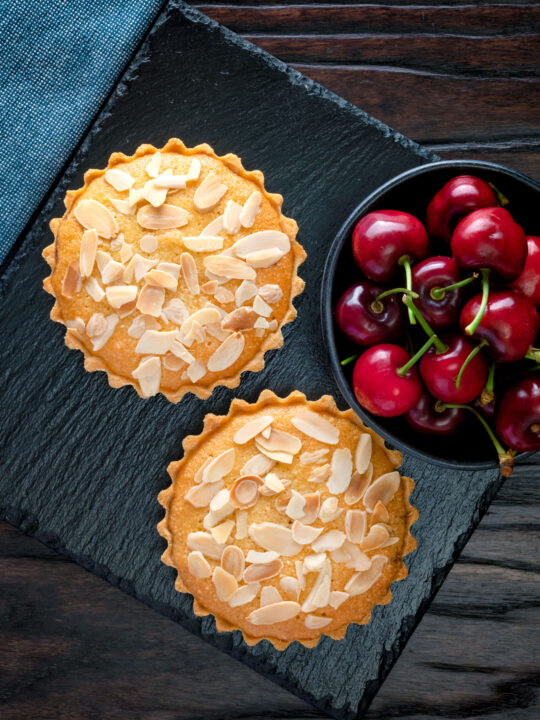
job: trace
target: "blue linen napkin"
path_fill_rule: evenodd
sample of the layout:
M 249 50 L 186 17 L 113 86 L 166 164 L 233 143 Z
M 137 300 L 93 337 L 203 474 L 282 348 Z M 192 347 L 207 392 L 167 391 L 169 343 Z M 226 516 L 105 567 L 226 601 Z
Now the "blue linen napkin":
M 163 4 L 163 0 L 11 0 L 0 1 L 0 263 L 12 246 L 95 116 L 101 104 L 114 86 L 134 51 Z

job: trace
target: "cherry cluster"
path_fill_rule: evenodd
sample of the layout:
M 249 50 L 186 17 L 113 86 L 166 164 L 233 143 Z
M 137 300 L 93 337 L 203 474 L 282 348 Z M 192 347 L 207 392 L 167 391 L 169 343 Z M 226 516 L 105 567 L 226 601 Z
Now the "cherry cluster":
M 426 226 L 407 211 L 377 210 L 362 217 L 353 230 L 352 243 L 353 257 L 366 279 L 350 287 L 337 302 L 336 320 L 343 333 L 356 343 L 369 349 L 342 362 L 354 361 L 353 388 L 359 404 L 373 414 L 386 417 L 403 416 L 417 432 L 441 436 L 453 433 L 464 420 L 466 410 L 474 413 L 483 424 L 498 451 L 503 474 L 511 474 L 514 452 L 540 449 L 540 352 L 534 345 L 540 325 L 540 237 L 528 236 L 504 206 L 509 202 L 495 188 L 478 177 L 463 175 L 451 179 L 436 193 L 427 207 Z M 442 247 L 445 254 L 429 256 L 432 244 Z M 419 349 L 414 346 L 420 331 L 423 337 Z

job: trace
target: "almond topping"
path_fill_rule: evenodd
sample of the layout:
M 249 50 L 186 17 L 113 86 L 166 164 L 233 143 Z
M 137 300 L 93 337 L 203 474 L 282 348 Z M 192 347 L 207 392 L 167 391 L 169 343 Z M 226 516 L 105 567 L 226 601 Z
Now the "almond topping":
M 257 269 L 269 267 L 277 262 L 284 254 L 276 248 L 270 248 L 272 249 L 261 250 L 251 253 L 245 256 L 245 262 L 250 266 Z
M 226 520 L 226 521 L 222 523 L 211 528 L 210 532 L 217 542 L 224 545 L 227 541 L 234 526 L 234 521 L 230 520 Z
M 243 510 L 237 510 L 235 516 L 236 514 L 236 535 L 235 535 L 237 539 L 245 539 L 247 536 L 247 521 L 248 515 L 247 511 Z
M 159 207 L 154 207 L 150 204 L 141 207 L 137 213 L 137 221 L 141 227 L 150 230 L 155 230 L 170 229 L 184 226 L 188 223 L 190 215 L 186 210 L 177 206 L 168 204 L 164 204 Z
M 242 577 L 245 566 L 245 561 L 243 552 L 238 546 L 230 545 L 224 549 L 221 559 L 221 565 L 223 569 L 234 577 L 239 581 Z
M 119 227 L 117 221 L 109 210 L 104 205 L 97 201 L 90 199 L 83 199 L 78 202 L 74 210 L 74 215 L 78 222 L 86 229 L 94 229 L 101 238 L 110 239 L 119 233 Z
M 163 367 L 168 370 L 175 372 L 177 372 L 185 366 L 185 362 L 178 357 L 174 355 L 169 353 L 163 357 L 162 362 Z
M 200 289 L 206 294 L 207 294 L 211 295 L 215 293 L 218 288 L 218 283 L 214 279 L 203 284 Z
M 172 169 L 168 169 L 159 175 L 155 177 L 154 181 L 153 181 L 156 188 L 163 188 L 174 191 L 185 189 L 187 180 L 187 176 L 183 174 L 175 175 L 172 174 Z
M 305 434 L 323 443 L 334 445 L 338 443 L 339 437 L 339 430 L 329 422 L 315 413 L 309 410 L 304 410 L 294 415 L 291 421 L 296 428 Z
M 120 254 L 121 262 L 124 263 L 128 261 L 133 255 L 133 252 L 132 247 L 125 243 L 122 243 L 120 250 Z
M 292 556 L 298 553 L 303 547 L 293 540 L 291 530 L 279 524 L 270 522 L 263 522 L 258 524 L 253 524 L 249 527 L 248 534 L 255 543 L 267 550 L 272 550 L 285 557 Z
M 220 287 L 216 291 L 214 295 L 215 300 L 221 304 L 225 304 L 233 302 L 234 296 L 230 291 L 225 288 Z
M 319 513 L 320 503 L 320 493 L 317 491 L 312 493 L 308 493 L 304 495 L 305 504 L 304 509 L 304 515 L 302 519 L 304 524 L 310 524 L 316 520 Z
M 134 213 L 134 208 L 130 205 L 129 201 L 125 199 L 109 198 L 109 202 L 112 204 L 116 211 L 122 214 L 126 215 L 130 215 Z
M 280 462 L 286 464 L 292 464 L 294 456 L 292 454 L 280 451 L 272 451 L 268 450 L 261 445 L 259 441 L 262 436 L 260 436 L 255 439 L 255 443 L 258 450 L 259 450 L 269 458 L 276 462 Z
M 292 492 L 288 491 L 277 496 L 274 502 L 274 505 L 277 511 L 281 513 L 284 513 L 292 496 Z
M 146 253 L 152 253 L 156 251 L 158 247 L 158 243 L 157 238 L 153 235 L 149 234 L 145 234 L 140 238 L 139 245 L 141 250 Z
M 292 539 L 296 542 L 302 545 L 309 544 L 316 540 L 323 530 L 323 528 L 314 528 L 304 524 L 299 520 L 295 520 L 292 526 Z
M 271 315 L 272 311 L 271 307 L 258 295 L 254 298 L 253 306 L 253 310 L 259 315 L 263 317 L 267 317 Z
M 236 242 L 232 247 L 237 257 L 244 258 L 253 253 L 265 250 L 272 250 L 277 249 L 283 254 L 289 252 L 290 248 L 290 241 L 288 237 L 285 233 L 274 230 L 263 230 L 245 236 Z
M 197 295 L 199 294 L 199 287 L 197 266 L 192 256 L 187 251 L 181 254 L 181 265 L 183 277 L 187 288 L 192 294 Z
M 360 545 L 361 549 L 365 551 L 371 551 L 383 546 L 389 538 L 390 534 L 387 528 L 381 524 L 376 524 L 371 527 L 368 533 L 363 539 Z
M 242 445 L 248 442 L 268 427 L 270 426 L 273 420 L 273 416 L 269 415 L 261 416 L 244 424 L 234 435 L 233 439 L 236 444 Z
M 196 383 L 200 379 L 206 374 L 206 369 L 202 361 L 196 359 L 191 363 L 189 365 L 186 372 L 188 377 L 192 383 Z
M 265 330 L 269 327 L 269 323 L 266 319 L 262 317 L 258 317 L 256 321 L 255 322 L 253 327 L 257 329 L 261 329 Z
M 278 558 L 267 563 L 257 564 L 252 564 L 243 572 L 243 578 L 246 583 L 262 582 L 278 575 L 281 571 L 283 567 L 282 561 Z
M 242 305 L 249 300 L 257 295 L 258 289 L 254 283 L 250 281 L 244 280 L 237 289 L 235 293 L 235 302 L 238 307 Z
M 191 550 L 198 550 L 206 556 L 216 560 L 220 560 L 224 548 L 218 544 L 214 537 L 209 532 L 196 531 L 187 535 L 187 547 Z
M 199 212 L 207 212 L 217 205 L 227 190 L 227 186 L 221 182 L 215 174 L 211 173 L 206 176 L 197 189 L 193 198 L 194 205 Z
M 241 225 L 240 221 L 240 217 L 242 210 L 242 206 L 232 200 L 229 200 L 226 205 L 223 217 L 223 227 L 227 233 L 232 234 L 237 233 L 240 229 Z
M 150 177 L 154 178 L 158 175 L 161 163 L 161 156 L 160 152 L 155 152 L 152 156 L 150 160 L 146 165 L 145 171 Z
M 213 570 L 212 578 L 216 591 L 217 596 L 221 601 L 226 602 L 233 594 L 237 590 L 238 586 L 237 580 L 229 573 L 222 569 L 224 568 L 218 566 Z
M 374 481 L 366 491 L 363 498 L 364 506 L 369 512 L 373 511 L 378 501 L 382 502 L 386 506 L 390 502 L 400 485 L 400 474 L 396 471 L 392 471 L 381 476 Z
M 304 623 L 306 628 L 315 630 L 320 629 L 326 626 L 332 622 L 332 618 L 316 616 L 312 614 L 308 614 L 305 618 Z
M 159 357 L 155 356 L 150 356 L 142 359 L 136 369 L 132 372 L 132 376 L 138 380 L 141 391 L 143 397 L 147 398 L 157 394 L 159 390 L 161 379 L 161 362 Z
M 128 336 L 139 339 L 147 329 L 159 329 L 160 325 L 154 317 L 139 315 L 133 319 L 133 321 L 128 330 Z
M 345 494 L 344 498 L 347 505 L 354 505 L 362 498 L 371 481 L 373 473 L 373 465 L 370 463 L 366 472 L 361 475 L 355 471 L 352 475 L 351 482 Z
M 80 248 L 80 259 L 79 263 L 80 269 L 80 274 L 84 277 L 89 277 L 92 273 L 95 261 L 98 241 L 98 236 L 95 229 L 85 230 L 82 236 Z
M 383 503 L 379 500 L 376 504 L 371 518 L 372 523 L 387 523 L 390 517 L 387 509 Z
M 112 260 L 106 264 L 101 271 L 101 276 L 103 284 L 108 284 L 119 280 L 123 275 L 125 269 L 123 264 L 113 260 Z
M 192 160 L 186 176 L 187 182 L 196 181 L 199 177 L 201 169 L 201 161 L 197 158 L 193 158 Z
M 215 309 L 210 307 L 206 307 L 196 311 L 192 314 L 182 323 L 181 332 L 184 335 L 189 335 L 193 328 L 193 324 L 196 322 L 202 326 L 219 321 L 221 318 L 220 312 Z
M 268 564 L 273 562 L 279 558 L 279 554 L 273 551 L 268 551 L 262 552 L 253 550 L 249 550 L 246 558 L 246 562 L 252 564 Z
M 264 284 L 259 290 L 259 295 L 265 302 L 270 304 L 274 304 L 280 301 L 283 295 L 283 293 L 280 286 L 275 284 Z
M 268 473 L 264 479 L 264 486 L 260 489 L 260 493 L 267 496 L 271 496 L 277 494 L 281 492 L 285 489 L 285 485 L 279 477 L 273 473 Z
M 372 564 L 372 560 L 363 552 L 359 548 L 356 544 L 346 541 L 342 547 L 350 557 L 346 562 L 347 567 L 354 569 L 356 571 L 360 571 L 362 572 L 369 569 Z
M 130 207 L 135 207 L 143 198 L 142 188 L 135 189 L 133 188 L 129 190 L 128 203 Z
M 307 465 L 319 463 L 322 461 L 326 461 L 326 457 L 329 451 L 328 449 L 320 449 L 310 452 L 305 452 L 301 454 L 299 460 L 302 465 Z
M 387 558 L 383 556 L 378 556 L 373 559 L 371 567 L 368 570 L 354 574 L 345 586 L 345 591 L 354 596 L 365 593 L 380 579 L 384 565 L 387 560 Z
M 64 297 L 71 298 L 75 297 L 82 287 L 82 279 L 79 267 L 79 261 L 72 261 L 68 266 L 62 285 L 62 294 Z
M 246 228 L 249 228 L 253 226 L 256 217 L 260 209 L 262 198 L 261 192 L 256 190 L 252 192 L 242 207 L 238 206 L 240 210 L 239 215 L 239 224 Z M 233 232 L 238 232 L 239 228 L 232 231 Z
M 346 534 L 338 530 L 330 530 L 312 543 L 312 548 L 316 553 L 330 551 L 338 549 L 346 541 Z
M 331 475 L 327 483 L 328 490 L 334 494 L 340 494 L 346 491 L 351 481 L 353 465 L 351 452 L 348 448 L 334 450 L 331 462 Z
M 237 332 L 229 336 L 216 350 L 209 359 L 207 364 L 209 372 L 219 372 L 229 367 L 235 363 L 241 355 L 245 344 L 245 340 L 242 334 Z
M 358 473 L 361 474 L 365 473 L 371 460 L 372 450 L 372 438 L 369 433 L 365 433 L 360 436 L 357 444 L 355 454 L 355 468 Z
M 188 556 L 188 567 L 189 571 L 194 577 L 201 578 L 208 578 L 212 573 L 211 567 L 210 565 L 204 556 L 200 551 L 191 551 Z
M 221 480 L 230 473 L 234 464 L 235 456 L 235 450 L 231 448 L 221 453 L 213 459 L 204 469 L 201 480 L 202 483 L 213 483 Z
M 107 300 L 110 306 L 116 309 L 119 308 L 128 303 L 132 303 L 136 299 L 138 291 L 138 286 L 120 285 L 118 286 L 109 286 L 106 290 L 106 294 Z
M 120 192 L 128 190 L 133 186 L 135 179 L 126 172 L 119 169 L 113 168 L 105 172 L 104 177 L 105 181 L 109 184 L 116 190 Z
M 217 236 L 200 235 L 198 236 L 187 236 L 183 237 L 184 246 L 190 251 L 203 253 L 221 250 L 223 247 L 223 237 Z
M 224 230 L 223 221 L 223 215 L 217 217 L 213 220 L 201 231 L 200 235 L 208 235 L 212 236 Z
M 331 562 L 327 559 L 322 567 L 316 580 L 311 590 L 302 607 L 303 612 L 308 613 L 328 605 L 330 593 L 332 568 Z
M 150 285 L 145 285 L 141 290 L 138 297 L 136 307 L 142 314 L 155 317 L 159 317 L 160 316 L 165 296 L 165 291 L 161 288 L 154 287 Z
M 304 559 L 303 568 L 303 573 L 308 574 L 314 572 L 319 572 L 325 564 L 327 558 L 325 553 L 323 552 L 321 553 L 306 555 Z
M 146 273 L 143 278 L 145 282 L 153 286 L 160 287 L 168 290 L 175 291 L 177 287 L 177 280 L 170 274 L 158 269 L 153 269 Z
M 294 520 L 299 519 L 304 517 L 304 507 L 306 502 L 303 496 L 292 488 L 291 493 L 291 497 L 287 506 L 285 510 L 285 514 L 289 517 Z
M 139 282 L 147 271 L 155 265 L 157 261 L 152 259 L 144 258 L 140 255 L 137 252 L 131 259 L 125 269 L 122 276 L 123 282 L 128 283 L 132 282 L 134 277 L 136 282 Z M 99 251 L 98 253 L 98 266 L 99 264 Z
M 308 479 L 309 482 L 322 483 L 326 481 L 330 475 L 331 469 L 330 464 L 326 464 L 321 466 L 312 471 Z
M 297 578 L 290 576 L 285 576 L 280 579 L 280 586 L 285 593 L 293 598 L 298 601 L 301 591 L 300 584 Z
M 102 334 L 105 330 L 107 325 L 105 317 L 102 313 L 94 313 L 88 321 L 86 328 L 86 333 L 89 338 L 94 338 Z
M 353 543 L 361 543 L 364 537 L 366 529 L 366 514 L 364 511 L 356 510 L 347 510 L 345 517 L 345 530 L 349 541 Z
M 281 602 L 283 599 L 276 587 L 270 585 L 262 587 L 260 598 L 260 607 L 272 604 Z
M 170 350 L 172 344 L 176 338 L 176 331 L 166 331 L 146 330 L 139 340 L 135 350 L 136 353 L 141 354 L 147 354 L 162 355 L 166 353 Z
M 297 602 L 291 601 L 282 601 L 282 602 L 270 604 L 253 611 L 247 616 L 246 620 L 254 625 L 269 625 L 286 621 L 296 617 L 300 611 L 300 606 Z
M 172 323 L 180 326 L 187 318 L 189 314 L 184 302 L 179 298 L 173 298 L 165 305 L 162 312 L 166 319 Z
M 247 330 L 253 327 L 257 318 L 257 314 L 252 310 L 246 307 L 240 307 L 230 312 L 221 322 L 221 328 L 224 330 Z
M 287 453 L 293 455 L 297 454 L 301 448 L 301 440 L 296 436 L 284 431 L 274 428 L 272 428 L 268 439 L 261 437 L 257 437 L 257 444 L 264 450 L 272 452 L 278 452 Z
M 253 475 L 238 477 L 231 489 L 230 502 L 236 507 L 246 509 L 255 505 L 258 498 L 258 490 L 262 482 L 259 476 Z
M 259 583 L 251 583 L 251 584 L 243 586 L 237 589 L 229 599 L 228 604 L 232 607 L 242 606 L 254 600 L 259 591 L 260 587 Z
M 115 328 L 119 320 L 118 315 L 112 314 L 105 318 L 106 322 L 106 327 L 104 331 L 98 336 L 92 339 L 92 344 L 94 352 L 95 351 L 102 349 L 112 335 Z
M 256 279 L 256 271 L 248 265 L 243 260 L 223 255 L 206 256 L 203 261 L 205 268 L 215 275 L 229 279 L 252 280 Z
M 332 608 L 337 609 L 351 596 L 348 593 L 340 591 L 332 591 L 330 594 L 329 604 Z
M 240 471 L 241 475 L 257 475 L 261 477 L 270 471 L 275 464 L 275 462 L 264 455 L 260 453 L 257 453 L 246 462 Z
M 208 506 L 217 493 L 223 488 L 223 481 L 219 481 L 215 483 L 198 484 L 189 489 L 185 496 L 185 500 L 195 507 L 199 508 Z
M 84 283 L 84 287 L 87 292 L 93 300 L 97 302 L 101 302 L 105 296 L 105 293 L 96 278 L 90 276 Z
M 338 497 L 329 497 L 324 500 L 321 506 L 319 514 L 319 519 L 324 523 L 332 522 L 334 520 L 344 511 L 338 507 Z

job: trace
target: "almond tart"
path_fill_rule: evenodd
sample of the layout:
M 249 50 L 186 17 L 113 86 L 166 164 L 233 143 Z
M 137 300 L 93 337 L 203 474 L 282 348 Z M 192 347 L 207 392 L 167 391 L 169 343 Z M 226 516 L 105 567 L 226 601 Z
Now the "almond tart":
M 297 391 L 283 399 L 265 390 L 254 405 L 235 398 L 227 416 L 206 415 L 202 434 L 184 438 L 184 458 L 168 466 L 173 483 L 158 496 L 166 515 L 157 528 L 168 544 L 161 560 L 177 569 L 176 590 L 194 595 L 194 612 L 200 616 L 214 614 L 218 631 L 241 630 L 248 645 L 266 638 L 280 651 L 295 640 L 313 648 L 323 634 L 336 639 L 343 638 L 350 623 L 368 624 L 373 608 L 391 601 L 390 584 L 407 576 L 403 557 L 417 546 L 409 530 L 419 513 L 408 502 L 414 483 L 410 478 L 399 476 L 400 453 L 386 449 L 384 442 L 351 411 L 339 411 L 330 395 L 313 402 Z
M 246 171 L 237 155 L 218 156 L 206 143 L 189 149 L 180 140 L 172 139 L 160 150 L 144 144 L 131 156 L 114 152 L 104 170 L 89 170 L 84 177 L 84 187 L 66 194 L 64 216 L 50 221 L 55 241 L 42 253 L 52 270 L 43 287 L 56 299 L 50 317 L 66 326 L 66 346 L 83 351 L 87 371 L 106 371 L 111 387 L 130 385 L 144 398 L 160 393 L 176 403 L 187 391 L 206 399 L 217 385 L 236 387 L 244 370 L 261 371 L 266 351 L 283 345 L 281 328 L 297 315 L 291 300 L 304 289 L 296 270 L 306 254 L 296 241 L 297 223 L 281 214 L 282 196 L 266 192 L 261 171 Z

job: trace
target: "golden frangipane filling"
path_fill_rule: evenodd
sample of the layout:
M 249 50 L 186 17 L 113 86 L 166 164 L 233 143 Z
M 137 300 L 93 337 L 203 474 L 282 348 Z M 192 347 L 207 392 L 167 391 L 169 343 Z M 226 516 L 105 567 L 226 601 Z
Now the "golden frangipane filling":
M 266 390 L 254 406 L 235 400 L 227 417 L 206 416 L 204 433 L 186 439 L 184 460 L 169 466 L 173 484 L 159 496 L 167 512 L 158 530 L 170 543 L 162 559 L 178 569 L 177 589 L 193 594 L 196 612 L 216 615 L 219 629 L 241 628 L 248 643 L 267 637 L 279 648 L 296 639 L 313 646 L 322 634 L 341 638 L 350 622 L 367 623 L 373 606 L 390 601 L 390 583 L 407 575 L 402 557 L 416 546 L 408 531 L 417 514 L 407 501 L 414 483 L 395 471 L 402 457 L 386 449 L 383 442 L 350 411 L 339 412 L 330 396 L 313 403 L 297 392 L 282 400 Z
M 295 240 L 297 224 L 281 214 L 282 197 L 265 192 L 262 173 L 245 171 L 236 155 L 219 158 L 206 144 L 188 150 L 179 140 L 172 140 L 160 151 L 144 145 L 131 157 L 114 153 L 105 171 L 88 171 L 83 189 L 67 194 L 65 217 L 51 222 L 56 242 L 43 252 L 53 271 L 44 286 L 57 300 L 51 316 L 67 325 L 66 343 L 85 352 L 87 369 L 107 370 L 112 385 L 132 384 L 144 398 L 160 392 L 177 401 L 187 390 L 206 398 L 216 384 L 237 385 L 241 371 L 262 369 L 264 351 L 282 344 L 281 326 L 295 317 L 292 299 L 304 286 L 295 271 L 306 255 Z

